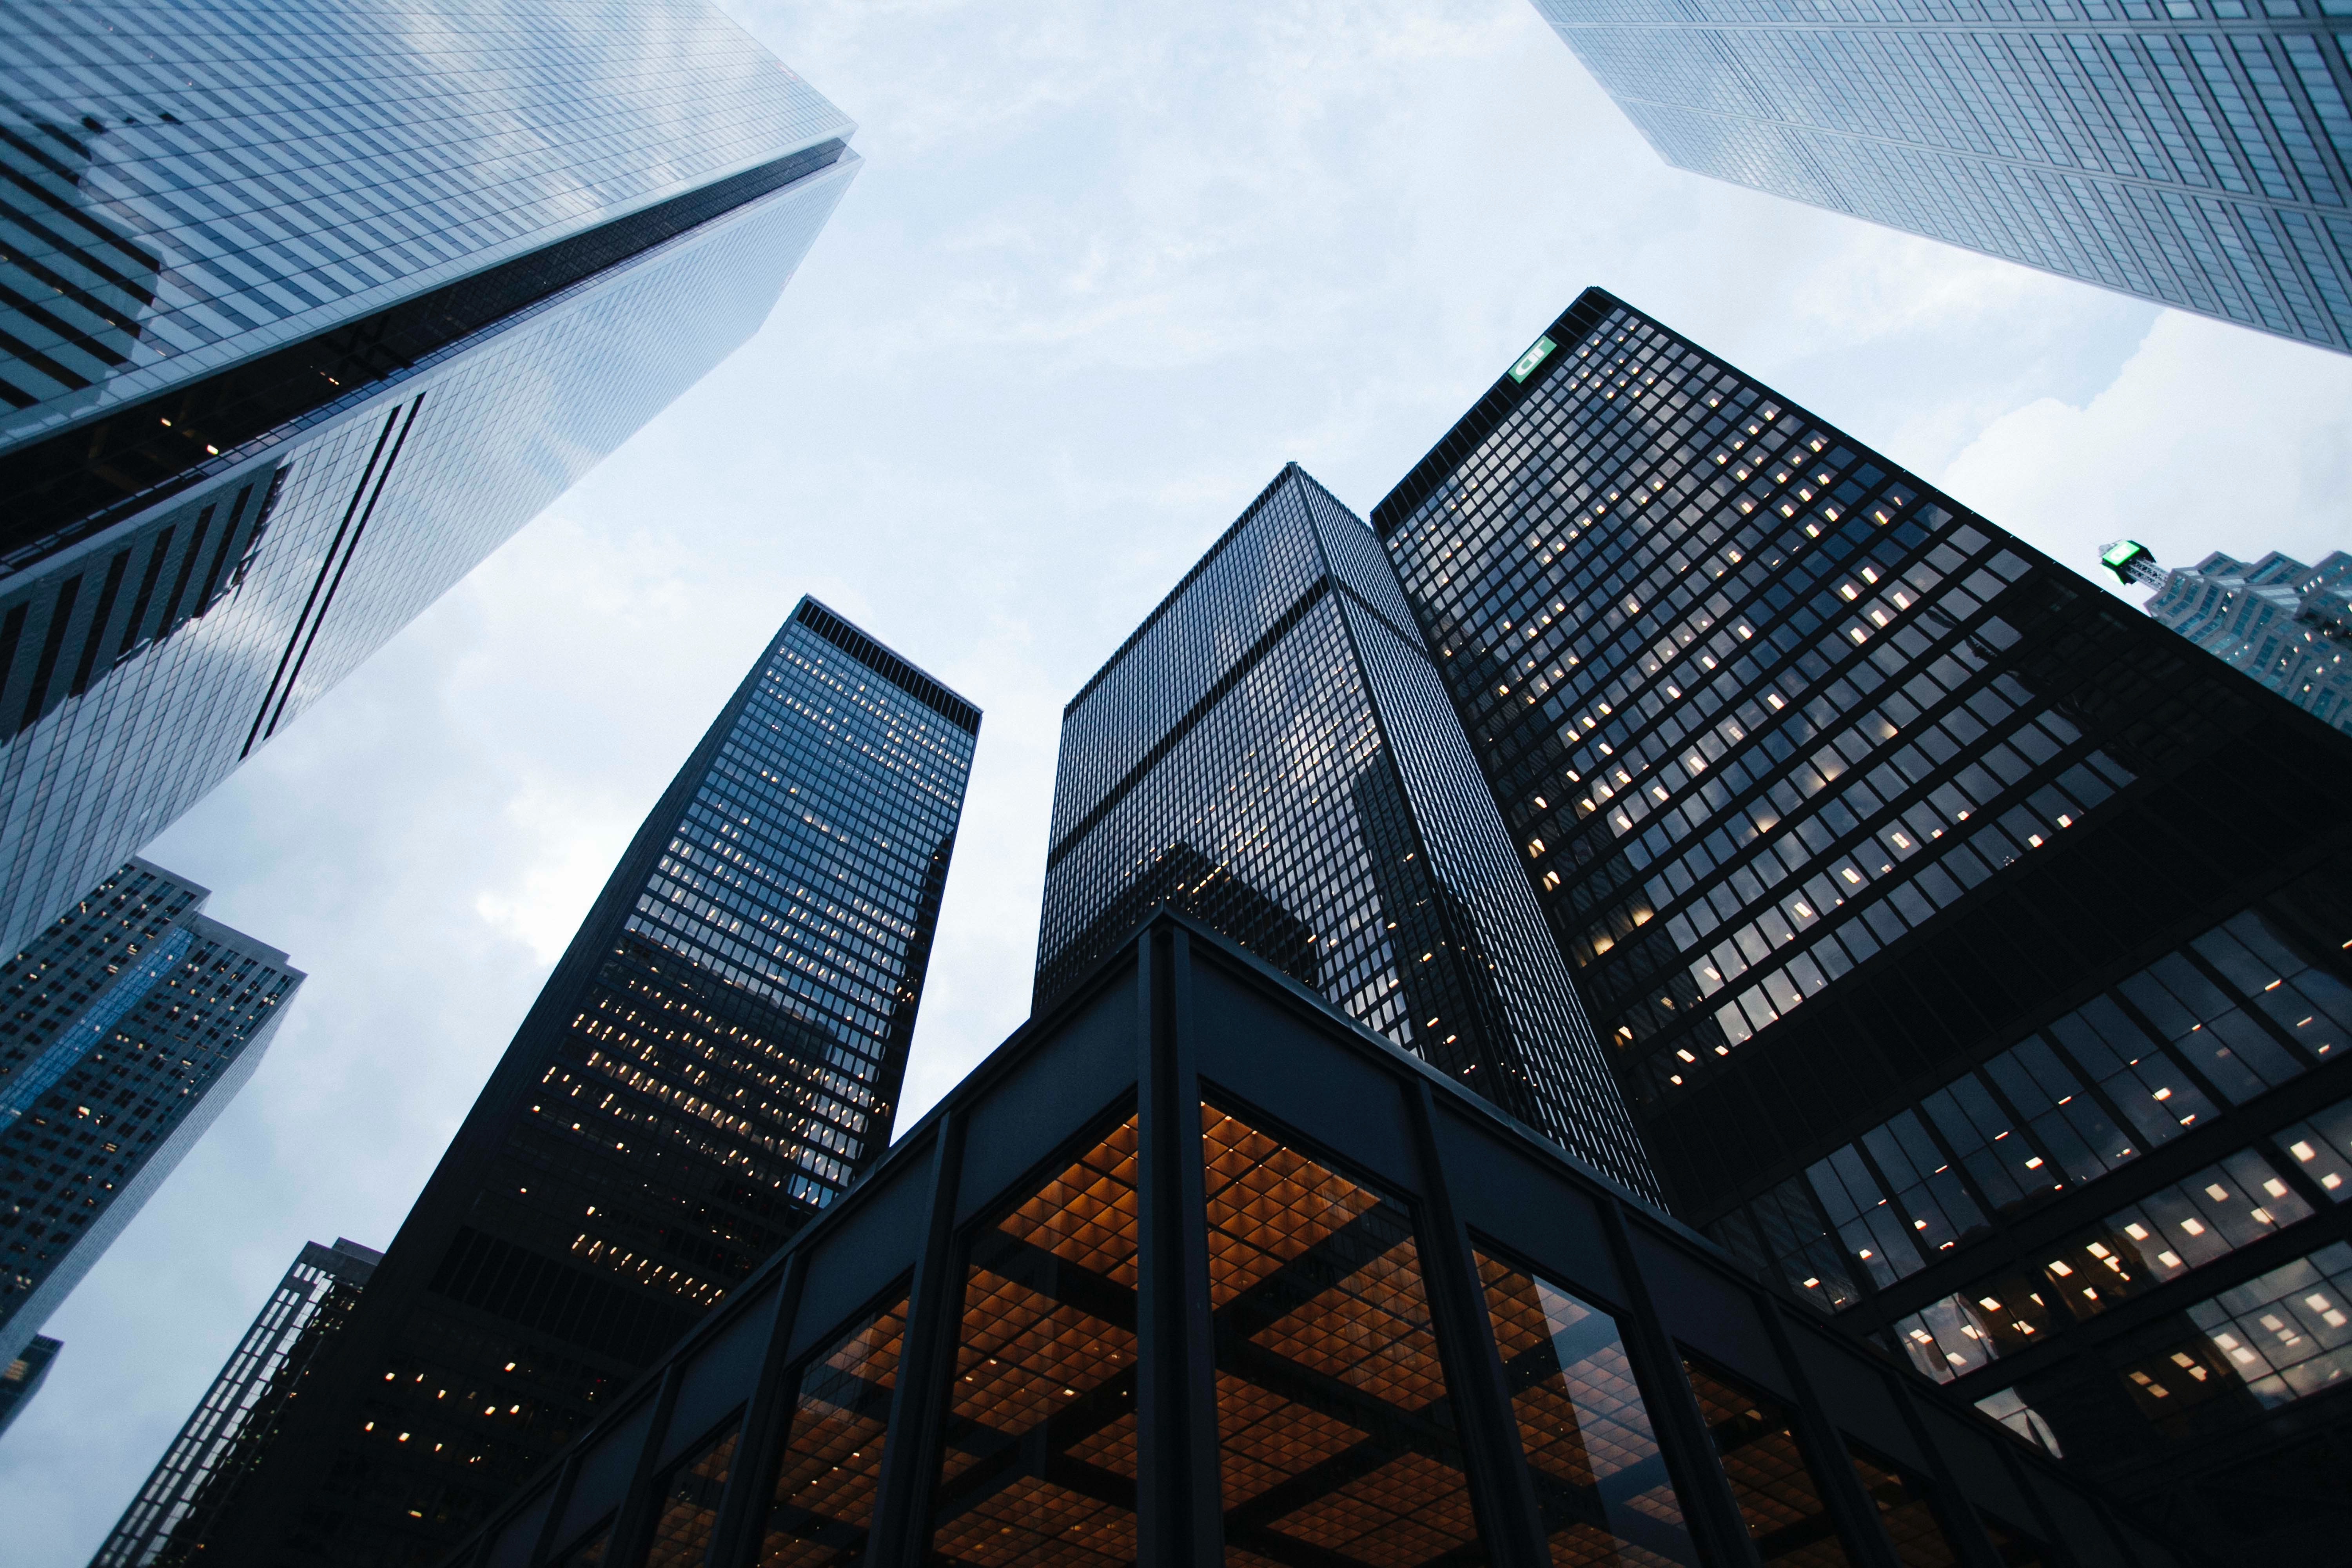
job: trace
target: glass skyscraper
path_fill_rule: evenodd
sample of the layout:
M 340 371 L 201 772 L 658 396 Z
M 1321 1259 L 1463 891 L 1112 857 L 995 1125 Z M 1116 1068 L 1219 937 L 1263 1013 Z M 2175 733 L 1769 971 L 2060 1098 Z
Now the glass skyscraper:
M 1657 1190 L 1634 1135 L 1391 569 L 1366 524 L 1293 464 L 1275 479 L 1064 710 L 1035 992 L 1041 1008 L 1114 950 L 1161 902 L 1196 916 L 1645 1197 Z
M 1659 322 L 1591 289 L 1553 324 L 1373 513 L 1678 1212 L 1822 1312 L 2115 1483 L 2161 1531 L 2235 1562 L 2321 1552 L 2352 1427 L 2352 817 L 2343 810 L 2352 742 Z
M 1538 8 L 1664 158 L 1675 165 L 2179 308 L 2344 352 L 2352 342 L 2352 78 L 2340 0 L 1877 0 L 1830 9 L 1776 0 L 1535 0 Z
M 2158 590 L 2145 606 L 2150 616 L 2328 723 L 2352 732 L 2352 553 L 2336 550 L 2313 567 L 2273 551 L 2252 563 L 2214 552 L 2193 568 L 2163 569 L 2145 545 L 2125 540 L 2103 552 L 2102 562 L 2123 581 Z
M 641 827 L 384 1256 L 315 1384 L 268 1446 L 236 1509 L 207 1543 L 207 1562 L 428 1563 L 600 1411 L 612 1395 L 835 1198 L 887 1147 L 979 724 L 978 710 L 814 600 L 803 599 L 719 714 Z
M 100 882 L 0 973 L 0 1366 L 16 1357 L 256 1070 L 302 976 L 281 952 L 200 914 L 208 890 L 135 858 Z
M 0 1435 L 4 1435 L 44 1384 L 63 1345 L 49 1336 L 37 1334 L 5 1367 L 0 1367 Z
M 0 952 L 13 952 L 134 847 L 152 837 L 584 472 L 757 329 L 856 171 L 849 121 L 702 0 L 460 5 L 446 0 L 232 0 L 202 10 L 0 5 L 0 492 L 10 499 L 0 526 Z
M 92 1561 L 94 1568 L 179 1568 L 204 1560 L 204 1551 L 287 1415 L 291 1401 L 307 1389 L 323 1353 L 340 1335 L 382 1254 L 341 1237 L 331 1247 L 313 1242 L 304 1247 Z

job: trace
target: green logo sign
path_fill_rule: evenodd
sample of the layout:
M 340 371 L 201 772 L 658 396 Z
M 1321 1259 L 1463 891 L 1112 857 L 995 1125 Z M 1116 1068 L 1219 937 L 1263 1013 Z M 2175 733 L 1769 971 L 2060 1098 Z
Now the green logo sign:
M 1540 336 L 1512 366 L 1508 374 L 1515 383 L 1523 384 L 1558 346 L 1547 336 Z

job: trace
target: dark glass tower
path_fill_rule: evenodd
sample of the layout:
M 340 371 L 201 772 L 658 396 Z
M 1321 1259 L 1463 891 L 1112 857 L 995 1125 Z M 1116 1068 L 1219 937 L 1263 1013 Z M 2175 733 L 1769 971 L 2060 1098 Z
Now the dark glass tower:
M 91 1568 L 178 1568 L 207 1559 L 203 1556 L 296 1398 L 308 1390 L 323 1353 L 335 1343 L 382 1254 L 341 1237 L 332 1247 L 307 1243 L 94 1558 Z
M 0 1435 L 4 1435 L 44 1384 L 62 1347 L 61 1342 L 46 1335 L 36 1335 L 15 1358 L 0 1368 Z
M 1524 881 L 1393 574 L 1367 526 L 1294 465 L 1287 466 L 1065 710 L 1035 989 L 1041 1007 L 1120 944 L 1152 908 L 1166 902 L 1209 922 L 1330 999 L 1357 1020 L 1455 1077 L 1641 1194 L 1654 1194 L 1654 1180 Z
M 209 891 L 135 858 L 91 890 L 0 973 L 0 1366 L 16 1358 L 257 1069 L 302 976 L 279 952 L 200 914 Z
M 236 1563 L 430 1563 L 634 1375 L 845 1188 L 887 1145 L 980 720 L 979 710 L 812 599 L 803 599 L 643 825 L 389 1248 L 312 1394 L 289 1416 L 211 1550 Z
M 302 0 L 209 7 L 198 30 L 178 11 L 12 6 L 0 76 L 0 952 L 13 952 L 138 845 L 148 840 L 760 325 L 856 170 L 845 118 L 702 0 L 630 0 L 493 8 L 435 0 Z
M 1540 11 L 1663 157 L 1680 167 L 2172 306 L 2341 351 L 2352 344 L 2352 63 L 2339 0 L 1974 0 L 1848 5 L 1834 15 L 1784 0 L 1535 0 Z
M 2352 1128 L 2336 1107 L 2352 1090 L 2352 818 L 2343 808 L 2352 742 L 1660 324 L 1595 289 L 1564 313 L 1374 513 L 1678 1211 L 1844 1326 L 1908 1350 L 1918 1367 L 2126 1487 L 2163 1529 L 2231 1557 L 2242 1535 L 2281 1562 L 2325 1534 L 2352 1418 L 2344 1289 L 2352 1284 Z

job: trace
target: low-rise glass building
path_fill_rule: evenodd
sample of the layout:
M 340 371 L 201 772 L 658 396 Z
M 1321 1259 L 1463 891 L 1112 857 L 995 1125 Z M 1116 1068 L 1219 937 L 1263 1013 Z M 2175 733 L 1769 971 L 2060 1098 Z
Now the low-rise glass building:
M 449 1561 L 472 1568 L 972 1564 L 1634 1564 L 2103 1565 L 2179 1561 L 2116 1519 L 2036 1449 L 1757 1284 L 1715 1247 L 1289 978 L 1186 919 L 1163 911 L 982 1064 L 858 1184 L 737 1291 Z

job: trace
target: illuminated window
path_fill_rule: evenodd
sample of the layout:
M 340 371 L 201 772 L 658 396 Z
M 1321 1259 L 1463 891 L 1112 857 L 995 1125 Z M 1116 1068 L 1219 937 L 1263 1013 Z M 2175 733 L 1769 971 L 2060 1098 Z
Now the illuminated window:
M 872 1518 L 891 1393 L 896 1384 L 905 1326 L 904 1299 L 855 1325 L 803 1371 L 759 1558 L 761 1568 L 816 1568 L 860 1560 Z
M 1137 1123 L 1130 1118 L 975 1241 L 966 1279 L 963 1313 L 933 1521 L 932 1560 L 999 1567 L 1132 1561 L 1137 1552 L 1134 1495 L 1138 1444 L 1134 1409 Z
M 732 1422 L 724 1431 L 708 1441 L 676 1468 L 667 1484 L 646 1568 L 698 1568 L 706 1555 L 740 1433 Z M 580 1560 L 582 1568 L 602 1558 Z
M 1764 1563 L 1811 1568 L 1843 1568 L 1850 1561 L 1826 1511 L 1815 1477 L 1799 1446 L 1789 1414 L 1778 1403 L 1708 1368 L 1685 1360 L 1685 1366 L 1753 1542 Z
M 1680 1505 L 1613 1319 L 1547 1280 L 1508 1268 L 1481 1254 L 1477 1261 L 1522 1444 L 1534 1476 L 1554 1562 L 1575 1563 L 1690 1563 L 1696 1561 Z
M 1904 1568 L 1953 1568 L 1961 1561 L 1942 1526 L 1924 1482 L 1856 1445 L 1849 1445 L 1850 1458 Z
M 1317 1163 L 1232 1116 L 1204 1107 L 1212 1309 L 1217 1320 L 1218 1405 L 1228 1563 L 1299 1560 L 1302 1547 L 1319 1561 L 1396 1568 L 1433 1562 L 1483 1562 L 1409 1215 L 1400 1204 Z

